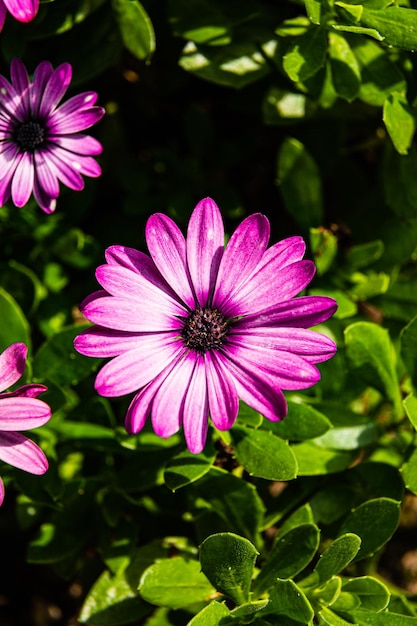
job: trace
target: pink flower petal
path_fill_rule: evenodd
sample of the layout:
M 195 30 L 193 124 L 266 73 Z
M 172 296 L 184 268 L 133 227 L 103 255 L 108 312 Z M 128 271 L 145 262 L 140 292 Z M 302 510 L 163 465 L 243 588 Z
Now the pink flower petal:
M 20 161 L 14 173 L 11 185 L 11 194 L 13 202 L 17 207 L 23 207 L 28 201 L 32 192 L 34 183 L 34 173 L 33 154 L 29 152 L 24 152 L 21 157 Z
M 38 115 L 42 118 L 46 119 L 56 107 L 66 92 L 70 84 L 72 76 L 72 66 L 68 63 L 62 63 L 50 75 L 46 84 L 43 88 L 43 92 L 37 92 L 38 84 L 33 84 L 33 97 L 40 101 L 39 110 Z
M 162 214 L 154 214 L 149 219 L 146 226 L 146 238 L 149 251 L 156 266 L 169 285 L 175 287 L 176 292 L 186 305 L 192 309 L 195 305 L 195 299 L 190 282 L 186 260 L 186 242 L 180 230 L 170 218 Z
M 4 462 L 15 467 L 23 470 L 29 473 L 38 475 L 43 474 L 48 470 L 48 462 L 45 455 L 39 446 L 20 433 L 8 432 L 0 432 L 0 459 Z
M 87 356 L 99 358 L 107 358 L 117 356 L 122 353 L 134 350 L 140 350 L 144 340 L 150 335 L 119 331 L 99 327 L 95 326 L 80 333 L 74 340 L 74 346 L 77 351 Z M 167 332 L 163 334 L 167 342 L 172 341 L 178 337 L 178 332 Z M 163 335 L 159 333 L 156 338 Z
M 271 302 L 276 303 L 289 300 L 302 291 L 311 281 L 315 273 L 315 266 L 312 261 L 304 260 L 285 266 L 276 274 L 273 267 L 269 265 L 255 275 L 239 290 L 235 291 L 233 299 L 221 309 L 223 314 L 230 317 L 234 317 L 261 312 L 271 306 Z
M 277 325 L 288 327 L 296 327 L 307 328 L 323 322 L 332 316 L 337 309 L 337 302 L 331 298 L 323 296 L 303 296 L 287 301 L 272 305 L 260 313 L 249 314 L 236 322 L 236 326 L 243 329 L 263 326 L 270 327 Z
M 208 352 L 204 355 L 206 371 L 208 397 L 210 416 L 215 427 L 221 430 L 227 430 L 231 428 L 237 417 L 239 405 L 237 392 L 233 381 L 224 365 L 223 360 L 216 355 L 218 354 L 214 351 Z
M 237 228 L 229 240 L 221 260 L 213 300 L 213 307 L 222 309 L 223 303 L 228 300 L 230 293 L 236 289 L 245 282 L 260 261 L 268 243 L 270 231 L 269 222 L 263 214 L 255 214 L 246 218 Z
M 90 321 L 101 326 L 118 330 L 134 332 L 146 332 L 150 333 L 163 331 L 180 330 L 180 324 L 178 320 L 156 308 L 152 310 L 145 303 L 135 302 L 136 308 L 132 307 L 132 301 L 127 298 L 122 298 L 110 296 L 104 296 L 95 299 L 82 306 L 81 310 L 85 317 Z
M 12 83 L 16 91 L 20 95 L 20 100 L 17 109 L 17 117 L 21 118 L 25 117 L 26 112 L 30 110 L 30 80 L 25 66 L 21 60 L 17 58 L 12 59 L 10 71 Z
M 294 354 L 298 354 L 308 361 L 315 363 L 324 361 L 332 357 L 336 351 L 337 347 L 331 339 L 324 335 L 315 331 L 301 328 L 269 327 L 261 326 L 263 327 L 246 328 L 237 333 L 234 329 L 231 334 L 231 340 L 247 347 L 255 346 L 256 349 L 261 348 L 285 351 L 289 351 Z
M 207 387 L 204 360 L 203 355 L 198 354 L 193 355 L 196 360 L 194 369 L 190 379 L 184 403 L 183 412 L 183 422 L 184 434 L 188 449 L 195 454 L 200 453 L 204 448 L 206 442 L 208 427 L 208 416 L 209 408 L 208 404 Z
M 4 500 L 5 491 L 4 489 L 4 485 L 2 480 L 0 477 L 0 506 L 1 506 Z
M 32 20 L 36 15 L 38 11 L 39 5 L 39 0 L 3 0 L 8 10 L 13 16 L 17 20 L 23 22 L 28 22 Z
M 1 398 L 0 403 L 0 431 L 16 431 L 27 430 L 41 426 L 47 422 L 51 416 L 51 409 L 46 403 L 36 398 L 24 397 L 15 397 Z
M 101 143 L 93 137 L 82 134 L 67 134 L 65 135 L 58 135 L 54 136 L 52 135 L 48 137 L 48 141 L 66 151 L 74 153 L 76 155 L 98 155 L 102 153 L 103 148 Z
M 5 390 L 17 382 L 21 377 L 25 369 L 27 352 L 27 348 L 25 344 L 21 343 L 14 343 L 4 350 L 0 355 L 0 392 Z
M 176 340 L 167 339 L 164 334 L 159 335 L 150 335 L 143 338 L 140 348 L 123 353 L 106 363 L 97 375 L 95 387 L 99 394 L 108 397 L 113 397 L 125 395 L 144 387 L 168 365 L 172 360 L 177 359 L 184 349 L 181 343 Z
M 208 300 L 213 292 L 219 266 L 223 254 L 224 242 L 224 231 L 222 218 L 219 210 L 215 202 L 208 197 L 199 203 L 194 210 L 189 221 L 187 237 L 187 261 L 190 274 L 199 304 L 203 307 L 207 306 Z
M 0 33 L 2 29 L 3 29 L 7 11 L 4 3 L 3 0 L 0 0 Z M 1 501 L 0 499 L 0 506 L 2 502 L 4 495 L 4 489 L 2 483 L 0 485 L 1 492 L 0 490 Z M 1 482 L 1 478 L 0 481 Z
M 164 438 L 170 437 L 179 430 L 182 425 L 184 402 L 186 394 L 189 387 L 196 361 L 196 354 L 189 352 L 177 361 L 169 374 L 160 385 L 155 395 L 152 407 L 152 422 L 153 428 L 156 434 Z
M 42 100 L 39 96 L 43 94 L 47 84 L 54 70 L 52 64 L 48 61 L 42 61 L 36 68 L 34 72 L 31 88 L 31 104 L 32 118 L 39 118 L 39 111 Z
M 239 363 L 227 359 L 224 363 L 233 379 L 239 397 L 249 406 L 260 413 L 267 419 L 274 421 L 279 421 L 286 417 L 287 411 L 287 404 L 283 392 L 275 385 L 275 381 L 271 380 L 265 373 L 261 378 L 251 370 L 249 371 Z
M 96 273 L 97 280 L 104 289 L 111 295 L 138 300 L 136 304 L 137 307 L 143 308 L 143 303 L 147 306 L 155 307 L 169 315 L 174 316 L 186 316 L 187 312 L 185 308 L 172 298 L 165 292 L 156 287 L 148 280 L 139 274 L 124 267 L 112 265 L 104 265 L 97 268 Z

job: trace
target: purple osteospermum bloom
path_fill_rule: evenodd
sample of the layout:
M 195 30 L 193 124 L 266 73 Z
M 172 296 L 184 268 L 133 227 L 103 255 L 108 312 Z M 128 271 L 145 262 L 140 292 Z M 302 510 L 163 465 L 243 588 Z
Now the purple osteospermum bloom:
M 268 219 L 262 214 L 251 215 L 240 224 L 224 249 L 224 230 L 220 211 L 212 199 L 206 198 L 197 205 L 189 221 L 187 241 L 173 221 L 163 214 L 152 215 L 147 222 L 146 236 L 150 257 L 143 253 L 123 246 L 113 246 L 106 250 L 107 264 L 97 268 L 96 277 L 103 289 L 93 294 L 82 303 L 81 309 L 87 319 L 98 325 L 77 335 L 74 346 L 81 354 L 97 357 L 115 357 L 99 371 L 95 385 L 99 394 L 111 397 L 137 392 L 130 405 L 126 417 L 126 427 L 129 433 L 138 433 L 150 415 L 154 430 L 160 437 L 168 437 L 177 432 L 182 424 L 189 450 L 198 454 L 205 446 L 209 414 L 216 429 L 230 429 L 238 414 L 238 397 L 273 422 L 284 418 L 288 407 L 281 389 L 294 390 L 306 388 L 316 383 L 321 375 L 314 364 L 329 359 L 337 348 L 331 339 L 307 328 L 328 319 L 336 309 L 336 302 L 329 297 L 308 296 L 293 298 L 309 284 L 315 272 L 314 262 L 303 259 L 305 244 L 301 237 L 288 238 L 267 249 L 270 228 Z
M 32 83 L 22 61 L 13 58 L 11 65 L 11 84 L 0 74 L 0 207 L 11 198 L 16 207 L 22 207 L 27 203 L 32 193 L 40 207 L 47 213 L 54 212 L 59 191 L 59 181 L 74 190 L 83 190 L 84 184 L 82 176 L 98 177 L 101 173 L 101 168 L 92 156 L 101 154 L 102 145 L 93 137 L 78 133 L 100 120 L 105 110 L 95 104 L 98 95 L 94 92 L 83 92 L 58 106 L 71 81 L 72 69 L 68 63 L 63 63 L 54 70 L 48 61 L 41 62 L 35 70 Z
M 15 343 L 8 347 L 0 356 L 0 460 L 13 466 L 33 474 L 44 474 L 48 468 L 48 463 L 44 453 L 36 444 L 17 431 L 27 430 L 38 427 L 46 423 L 51 418 L 51 409 L 47 404 L 36 397 L 47 390 L 46 386 L 38 384 L 25 384 L 14 391 L 6 392 L 4 391 L 18 381 L 24 372 L 27 350 L 24 343 Z M 0 505 L 3 501 L 4 495 L 3 484 L 0 478 Z
M 0 0 L 0 31 L 3 29 L 7 11 L 9 11 L 15 19 L 21 22 L 30 22 L 36 15 L 39 8 L 39 0 Z

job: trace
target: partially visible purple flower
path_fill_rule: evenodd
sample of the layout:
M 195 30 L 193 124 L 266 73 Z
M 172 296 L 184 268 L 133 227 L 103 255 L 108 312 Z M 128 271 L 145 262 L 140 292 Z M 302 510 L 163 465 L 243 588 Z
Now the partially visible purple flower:
M 27 353 L 27 349 L 24 343 L 15 343 L 8 347 L 0 356 L 0 460 L 29 473 L 40 475 L 46 472 L 48 468 L 48 462 L 44 453 L 36 444 L 19 432 L 42 426 L 51 418 L 51 409 L 47 404 L 36 397 L 47 390 L 46 386 L 38 384 L 26 384 L 13 391 L 8 392 L 4 391 L 18 381 L 24 372 Z M 0 506 L 4 497 L 4 487 L 0 478 Z
M 294 297 L 309 284 L 315 272 L 314 262 L 303 259 L 306 245 L 301 237 L 290 237 L 267 249 L 270 229 L 268 218 L 261 214 L 251 215 L 240 224 L 224 249 L 224 230 L 220 211 L 212 199 L 206 198 L 199 203 L 190 218 L 186 240 L 174 222 L 164 214 L 151 215 L 146 226 L 146 238 L 150 255 L 119 245 L 106 249 L 106 264 L 97 268 L 96 277 L 103 289 L 86 298 L 80 307 L 86 318 L 97 325 L 81 333 L 75 340 L 75 348 L 84 355 L 112 359 L 98 373 L 95 384 L 98 393 L 109 398 L 136 392 L 126 414 L 126 428 L 131 434 L 140 431 L 150 415 L 154 430 L 160 437 L 169 437 L 183 427 L 188 449 L 195 454 L 203 450 L 206 440 L 209 416 L 218 430 L 230 429 L 238 414 L 238 397 L 270 420 L 275 421 L 285 418 L 287 407 L 282 389 L 297 390 L 313 386 L 321 376 L 314 364 L 329 359 L 337 348 L 331 339 L 308 328 L 329 318 L 337 308 L 335 301 L 329 297 L 311 296 Z
M 39 9 L 39 0 L 0 0 L 0 31 L 3 29 L 7 11 L 9 11 L 15 19 L 21 22 L 28 22 L 34 19 Z
M 52 213 L 56 207 L 56 200 L 60 192 L 59 182 L 74 190 L 82 190 L 85 184 L 82 176 L 99 177 L 102 169 L 93 157 L 102 152 L 102 146 L 95 138 L 79 133 L 100 120 L 104 114 L 104 108 L 95 105 L 98 95 L 94 92 L 84 92 L 59 105 L 71 81 L 72 69 L 70 64 L 63 63 L 54 70 L 47 60 L 37 66 L 31 82 L 23 62 L 15 57 L 11 64 L 11 84 L 4 76 L 0 77 L 0 207 L 11 198 L 16 207 L 22 207 L 27 203 L 32 193 L 40 207 L 47 213 Z

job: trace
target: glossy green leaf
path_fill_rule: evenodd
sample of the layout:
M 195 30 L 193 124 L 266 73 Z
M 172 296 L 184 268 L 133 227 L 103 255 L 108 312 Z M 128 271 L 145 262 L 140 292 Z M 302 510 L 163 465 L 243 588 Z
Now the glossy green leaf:
M 351 626 L 352 622 L 349 622 L 345 620 L 330 609 L 328 608 L 323 608 L 318 615 L 320 625 L 331 626 Z
M 385 609 L 388 604 L 390 597 L 389 589 L 379 580 L 370 576 L 361 576 L 363 577 L 352 578 L 344 582 L 343 583 L 343 590 L 356 595 L 360 600 L 361 608 L 371 611 L 377 612 Z
M 410 394 L 404 399 L 403 403 L 407 416 L 412 424 L 415 430 L 417 430 L 417 398 L 414 394 Z
M 291 580 L 281 580 L 277 579 L 269 594 L 269 603 L 262 612 L 263 615 L 275 615 L 282 616 L 294 620 L 298 623 L 305 624 L 309 624 L 314 616 L 314 611 L 309 601 L 300 587 L 299 587 Z
M 335 427 L 330 430 L 320 437 L 315 439 L 316 444 L 323 447 L 338 450 L 354 450 L 371 444 L 377 441 L 379 433 L 378 425 L 369 421 L 361 424 L 352 424 L 351 426 L 339 427 Z
M 203 452 L 197 455 L 184 451 L 170 459 L 165 467 L 164 474 L 165 483 L 170 490 L 175 491 L 180 488 L 197 480 L 206 474 L 210 469 L 215 457 L 214 451 L 208 445 Z
M 234 532 L 247 538 L 255 544 L 259 546 L 259 529 L 263 520 L 264 506 L 254 486 L 232 474 L 213 467 L 208 474 L 188 488 L 192 498 L 201 498 L 216 515 L 220 516 L 226 526 L 224 530 Z
M 382 106 L 387 98 L 394 92 L 403 93 L 406 89 L 406 81 L 398 66 L 385 52 L 377 43 L 367 38 L 352 37 L 349 42 L 358 61 L 361 73 L 361 83 L 358 94 L 358 98 L 370 105 L 375 106 Z
M 320 0 L 304 0 L 305 5 L 307 14 L 309 18 L 313 24 L 319 24 L 321 15 L 321 4 Z
M 151 608 L 139 595 L 136 590 L 131 588 L 125 578 L 123 570 L 113 576 L 106 569 L 97 580 L 89 592 L 85 600 L 80 614 L 78 618 L 81 623 L 102 626 L 120 626 L 134 620 L 139 620 L 145 616 L 150 612 Z
M 340 533 L 356 533 L 362 540 L 361 546 L 356 558 L 361 559 L 373 554 L 389 540 L 397 527 L 399 519 L 400 503 L 397 501 L 386 497 L 382 497 L 365 502 L 352 511 L 341 526 Z
M 311 227 L 319 226 L 323 220 L 323 209 L 322 188 L 319 170 L 313 158 L 299 140 L 292 138 L 288 138 L 282 143 L 278 158 L 278 181 L 284 200 L 286 209 L 303 229 L 307 230 Z
M 350 612 L 350 616 L 361 626 L 367 626 L 368 624 L 371 626 L 415 626 L 417 618 L 410 616 L 392 612 L 387 612 L 373 613 L 366 611 L 357 610 Z
M 145 570 L 140 580 L 139 589 L 142 598 L 152 604 L 159 606 L 165 606 L 176 609 L 207 600 L 215 591 L 205 576 L 200 570 L 200 565 L 198 561 L 178 556 L 173 558 L 159 560 Z
M 317 550 L 319 544 L 320 534 L 318 528 L 313 524 L 305 523 L 288 530 L 284 535 L 279 534 L 274 545 L 254 582 L 254 593 L 258 596 L 273 586 L 277 578 L 288 578 L 293 577 L 298 573 L 304 569 L 313 558 Z
M 379 10 L 368 9 L 365 4 L 360 20 L 362 24 L 375 29 L 384 37 L 384 43 L 393 46 L 410 50 L 415 50 L 417 47 L 417 13 L 415 10 L 396 6 L 392 6 Z
M 314 604 L 321 606 L 326 606 L 333 605 L 338 599 L 340 597 L 342 584 L 340 576 L 332 576 L 331 578 L 313 589 L 308 594 L 312 602 L 314 599 Z M 313 575 L 304 580 L 302 584 L 306 584 L 310 581 L 314 580 L 314 584 L 316 584 L 317 578 Z
M 345 331 L 346 353 L 351 367 L 364 383 L 374 387 L 384 394 L 393 402 L 396 414 L 401 414 L 402 409 L 400 392 L 395 367 L 395 353 L 387 330 L 375 324 L 368 322 L 358 322 L 347 327 Z
M 98 364 L 95 359 L 91 359 L 76 352 L 73 346 L 73 339 L 83 330 L 90 326 L 88 325 L 76 325 L 67 327 L 47 340 L 40 348 L 36 354 L 33 363 L 34 375 L 42 379 L 49 379 L 58 385 L 76 384 L 90 373 L 97 368 Z
M 350 102 L 356 98 L 360 86 L 361 76 L 359 64 L 345 37 L 337 32 L 329 32 L 329 46 L 330 64 L 334 88 L 337 94 L 342 98 Z
M 331 423 L 324 414 L 307 404 L 288 400 L 288 413 L 286 418 L 280 422 L 268 423 L 268 427 L 281 438 L 295 441 L 299 440 L 310 439 L 321 436 L 331 428 Z
M 402 155 L 407 154 L 411 145 L 414 136 L 416 124 L 414 112 L 408 104 L 406 97 L 402 93 L 394 92 L 385 100 L 383 108 L 383 120 L 393 143 L 398 153 Z
M 293 453 L 287 442 L 269 432 L 262 430 L 257 430 L 239 426 L 235 426 L 232 431 L 232 435 L 236 457 L 246 470 L 252 475 L 271 480 L 290 480 L 296 477 L 297 471 L 297 464 Z
M 347 533 L 334 540 L 332 544 L 321 554 L 314 571 L 317 575 L 320 583 L 327 581 L 335 575 L 341 572 L 355 557 L 360 549 L 361 541 L 360 537 L 353 533 Z
M 321 227 L 319 228 L 310 228 L 310 244 L 317 270 L 317 274 L 321 275 L 328 271 L 331 267 L 337 253 L 338 244 L 337 237 L 329 230 Z
M 376 261 L 382 256 L 384 249 L 384 245 L 381 240 L 377 240 L 366 243 L 353 246 L 346 252 L 346 262 L 348 265 L 349 269 L 356 270 L 366 267 Z
M 417 449 L 413 448 L 409 454 L 406 460 L 401 467 L 401 474 L 403 478 L 406 488 L 416 494 L 417 492 Z
M 1 321 L 0 328 L 0 352 L 4 351 L 10 344 L 17 342 L 24 342 L 29 349 L 31 344 L 30 335 L 30 330 L 28 322 L 19 306 L 12 296 L 0 287 L 0 317 Z
M 182 53 L 179 63 L 184 70 L 190 72 L 203 79 L 228 87 L 241 88 L 261 78 L 269 73 L 270 69 L 263 54 L 259 51 L 259 47 L 251 42 L 242 42 L 233 43 L 228 46 L 199 47 L 193 42 L 188 42 Z
M 286 72 L 292 81 L 296 82 L 300 81 L 302 82 L 313 75 L 323 67 L 325 62 L 327 46 L 326 31 L 320 27 L 312 26 L 302 36 L 295 37 L 289 48 L 283 58 L 283 67 Z
M 340 451 L 324 448 L 310 441 L 306 441 L 298 444 L 292 444 L 291 447 L 296 457 L 298 465 L 298 476 L 326 475 L 327 474 L 341 471 L 349 466 L 355 457 L 355 452 L 347 451 Z
M 258 552 L 251 542 L 244 538 L 232 533 L 220 533 L 211 536 L 204 540 L 200 547 L 200 559 L 202 571 L 215 588 L 226 596 L 230 598 L 238 605 L 248 602 L 249 598 L 249 591 L 256 558 Z
M 417 389 L 417 317 L 414 317 L 402 330 L 400 335 L 401 341 L 401 356 L 407 369 L 408 373 L 415 388 Z
M 139 59 L 150 59 L 155 49 L 155 36 L 151 20 L 142 5 L 138 0 L 112 0 L 112 4 L 121 34 L 124 45 L 133 55 Z
M 222 619 L 231 614 L 224 602 L 218 602 L 214 600 L 210 604 L 205 607 L 196 615 L 188 622 L 187 626 L 218 626 Z

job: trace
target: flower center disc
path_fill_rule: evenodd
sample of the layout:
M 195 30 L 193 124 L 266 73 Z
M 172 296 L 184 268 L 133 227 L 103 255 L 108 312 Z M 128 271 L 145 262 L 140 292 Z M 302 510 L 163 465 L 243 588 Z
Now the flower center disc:
M 187 347 L 202 353 L 212 349 L 220 348 L 228 332 L 227 322 L 222 314 L 217 309 L 202 308 L 204 309 L 197 309 L 190 314 L 185 323 L 181 333 Z
M 25 151 L 33 152 L 37 146 L 43 143 L 45 134 L 44 128 L 38 123 L 33 121 L 29 121 L 20 125 L 15 132 L 14 139 L 20 148 Z

